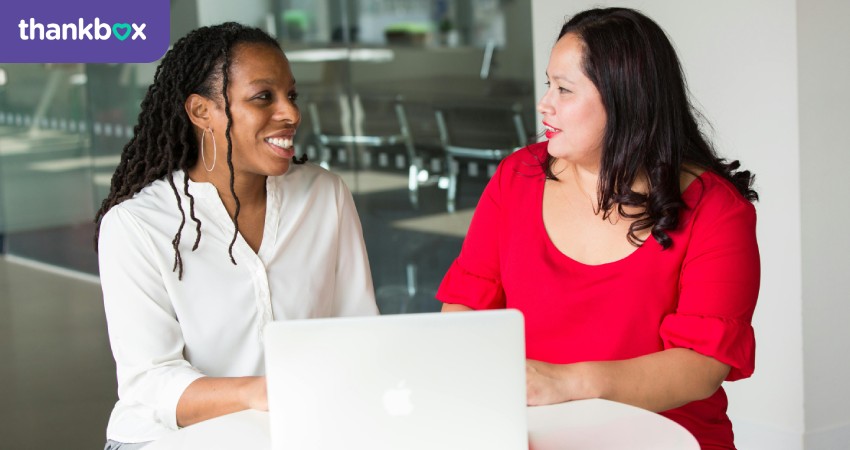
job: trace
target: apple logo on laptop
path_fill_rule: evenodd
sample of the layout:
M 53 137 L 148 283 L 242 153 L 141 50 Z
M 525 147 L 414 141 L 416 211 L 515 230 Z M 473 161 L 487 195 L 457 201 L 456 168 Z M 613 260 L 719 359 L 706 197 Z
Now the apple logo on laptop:
M 413 410 L 414 406 L 411 400 L 412 391 L 405 386 L 405 381 L 403 380 L 399 382 L 398 387 L 387 389 L 383 396 L 383 401 L 384 407 L 388 414 L 392 416 L 405 416 L 410 414 Z

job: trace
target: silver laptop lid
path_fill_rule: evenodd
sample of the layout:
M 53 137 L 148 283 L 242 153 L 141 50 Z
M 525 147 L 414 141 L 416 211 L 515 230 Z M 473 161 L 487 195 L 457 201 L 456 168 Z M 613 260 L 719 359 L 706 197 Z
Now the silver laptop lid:
M 337 450 L 342 449 L 397 450 L 474 449 L 507 450 L 527 449 L 524 325 L 522 314 L 514 310 L 416 314 L 355 318 L 334 318 L 273 322 L 265 330 L 266 362 L 272 446 L 273 450 Z

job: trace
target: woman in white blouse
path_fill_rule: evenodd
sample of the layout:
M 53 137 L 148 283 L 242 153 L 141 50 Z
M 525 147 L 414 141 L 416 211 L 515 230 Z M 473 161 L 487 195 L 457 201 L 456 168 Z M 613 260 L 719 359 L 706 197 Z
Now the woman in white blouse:
M 294 157 L 292 141 L 300 120 L 294 80 L 287 59 L 276 41 L 260 30 L 230 23 L 197 29 L 178 41 L 162 60 L 142 105 L 134 135 L 125 147 L 109 193 L 97 215 L 99 262 L 110 340 L 117 367 L 119 400 L 109 420 L 107 450 L 137 448 L 179 427 L 247 408 L 267 409 L 261 330 L 269 321 L 332 316 L 378 314 L 359 220 L 349 191 L 337 176 Z

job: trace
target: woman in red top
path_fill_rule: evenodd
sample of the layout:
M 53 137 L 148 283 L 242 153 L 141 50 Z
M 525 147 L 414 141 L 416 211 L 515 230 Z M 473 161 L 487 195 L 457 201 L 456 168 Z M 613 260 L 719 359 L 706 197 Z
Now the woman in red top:
M 547 67 L 547 91 L 538 104 L 548 141 L 526 147 L 505 159 L 482 195 L 460 254 L 448 272 L 436 296 L 444 303 L 443 311 L 515 307 L 526 319 L 528 404 L 539 405 L 589 398 L 606 398 L 659 412 L 691 430 L 703 448 L 734 448 L 732 426 L 726 414 L 727 399 L 720 383 L 750 376 L 753 372 L 755 344 L 751 321 L 758 293 L 760 271 L 755 226 L 753 175 L 718 157 L 700 131 L 688 98 L 678 57 L 662 29 L 650 19 L 630 9 L 614 8 L 581 12 L 563 26 Z

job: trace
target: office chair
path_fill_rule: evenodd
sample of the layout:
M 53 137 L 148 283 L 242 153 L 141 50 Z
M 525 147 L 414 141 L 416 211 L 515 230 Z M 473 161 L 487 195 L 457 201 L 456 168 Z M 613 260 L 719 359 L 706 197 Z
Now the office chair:
M 418 207 L 419 172 L 422 162 L 416 153 L 401 96 L 362 96 L 356 93 L 350 96 L 346 92 L 333 95 L 311 96 L 307 104 L 312 130 L 320 151 L 320 165 L 328 169 L 331 148 L 397 148 L 401 147 L 407 160 L 408 172 L 408 192 L 410 201 L 414 209 Z
M 528 139 L 523 122 L 521 105 L 517 103 L 510 105 L 488 103 L 484 104 L 472 104 L 441 106 L 434 111 L 440 138 L 446 159 L 447 187 L 447 212 L 455 212 L 456 207 L 459 170 L 459 162 L 471 160 L 498 161 L 527 143 Z

